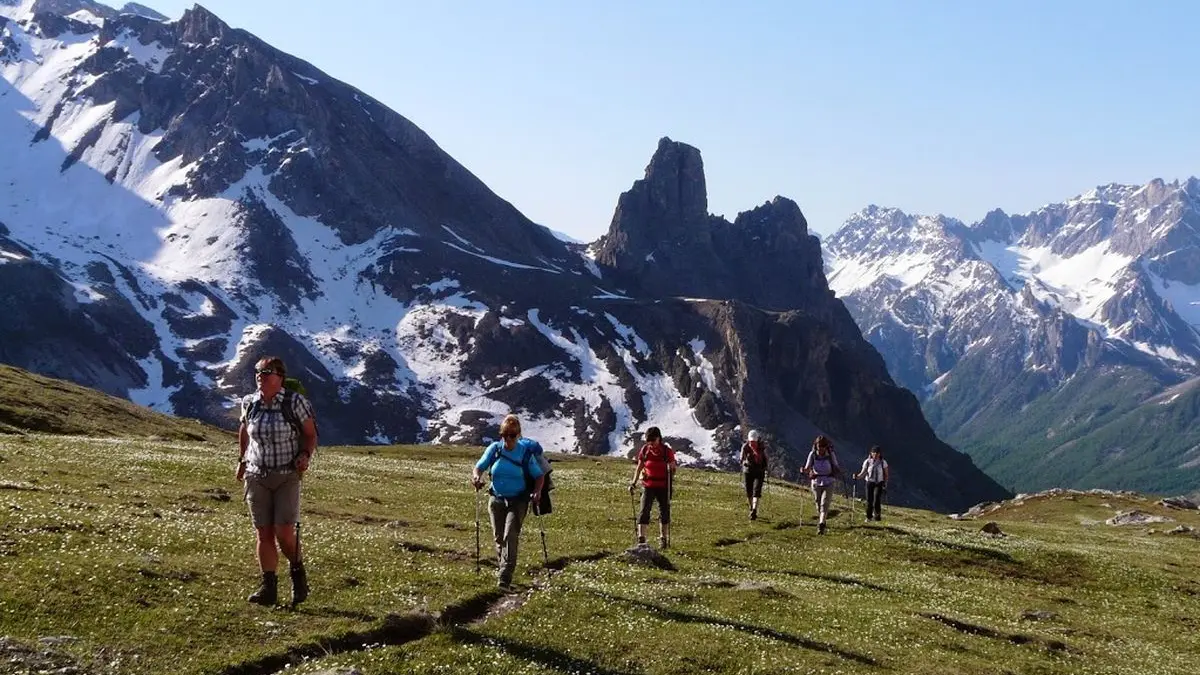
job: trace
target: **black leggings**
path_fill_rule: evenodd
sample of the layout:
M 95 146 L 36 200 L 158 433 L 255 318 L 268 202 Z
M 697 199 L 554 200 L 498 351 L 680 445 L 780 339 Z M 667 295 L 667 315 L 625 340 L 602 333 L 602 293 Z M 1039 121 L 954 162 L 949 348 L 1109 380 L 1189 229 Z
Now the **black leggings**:
M 761 498 L 763 486 L 765 478 L 765 473 L 754 473 L 748 472 L 744 474 L 745 489 L 747 498 Z
M 657 501 L 659 506 L 660 522 L 664 524 L 670 524 L 670 508 L 669 491 L 667 487 L 657 488 L 653 488 L 647 487 L 643 489 L 641 500 L 640 511 L 638 523 L 642 525 L 649 525 L 652 502 Z
M 881 514 L 881 504 L 884 486 L 884 482 L 866 482 L 867 492 L 867 499 L 866 516 L 869 518 L 873 517 L 878 520 Z

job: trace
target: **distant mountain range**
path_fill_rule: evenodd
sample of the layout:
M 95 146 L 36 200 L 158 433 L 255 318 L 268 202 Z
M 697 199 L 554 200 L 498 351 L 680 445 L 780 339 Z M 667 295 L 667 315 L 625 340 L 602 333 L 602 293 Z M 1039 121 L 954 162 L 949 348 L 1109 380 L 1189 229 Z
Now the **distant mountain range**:
M 847 305 L 867 338 L 884 357 L 895 380 L 921 396 L 923 409 L 939 436 L 972 455 L 980 466 L 1007 486 L 1024 491 L 1054 486 L 1123 488 L 1163 492 L 1191 490 L 1200 480 L 1200 389 L 1200 332 L 1200 180 L 1154 181 L 1142 186 L 1108 185 L 1028 214 L 1010 215 L 997 210 L 971 225 L 943 216 L 918 216 L 873 206 L 856 214 L 824 242 L 829 285 Z

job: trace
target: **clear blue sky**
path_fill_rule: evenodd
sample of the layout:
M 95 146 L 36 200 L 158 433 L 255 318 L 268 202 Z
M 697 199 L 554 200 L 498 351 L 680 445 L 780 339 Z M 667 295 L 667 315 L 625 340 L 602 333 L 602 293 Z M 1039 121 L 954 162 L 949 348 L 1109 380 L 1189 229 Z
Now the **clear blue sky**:
M 1019 212 L 1068 198 L 1099 184 L 1183 178 L 1200 173 L 1200 3 L 1181 0 L 1150 2 L 1091 0 L 773 2 L 586 0 L 457 2 L 385 0 L 208 0 L 202 4 L 222 18 L 375 97 L 425 129 L 437 143 L 531 219 L 587 242 L 606 232 L 618 195 L 641 177 L 660 136 L 700 147 L 706 164 L 710 211 L 731 218 L 779 194 L 797 200 L 815 231 L 827 234 L 868 203 L 977 220 L 993 207 Z M 141 0 L 175 19 L 193 3 L 177 0 Z

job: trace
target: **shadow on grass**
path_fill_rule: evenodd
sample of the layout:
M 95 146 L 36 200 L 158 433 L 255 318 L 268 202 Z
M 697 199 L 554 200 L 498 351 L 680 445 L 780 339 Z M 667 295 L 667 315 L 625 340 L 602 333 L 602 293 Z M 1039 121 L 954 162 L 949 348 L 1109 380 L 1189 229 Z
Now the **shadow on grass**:
M 1065 551 L 1054 551 L 1041 554 L 1030 554 L 1027 560 L 1021 560 L 1002 550 L 939 539 L 893 526 L 878 526 L 859 530 L 864 536 L 879 536 L 898 535 L 905 540 L 906 547 L 894 553 L 912 561 L 942 569 L 952 574 L 977 575 L 1025 580 L 1059 586 L 1077 587 L 1094 578 L 1089 561 L 1084 555 Z
M 438 616 L 424 612 L 411 612 L 403 615 L 389 614 L 374 626 L 364 630 L 348 631 L 290 647 L 280 652 L 265 655 L 228 666 L 218 671 L 219 675 L 265 675 L 276 673 L 305 661 L 350 652 L 363 651 L 374 646 L 398 646 L 426 637 L 439 627 L 471 622 L 487 614 L 504 596 L 497 591 L 486 591 L 446 607 Z
M 768 570 L 757 568 L 734 561 L 722 558 L 712 558 L 716 562 L 724 566 L 762 575 L 783 575 L 835 583 L 889 593 L 896 592 L 892 589 L 850 577 L 834 575 L 802 572 L 793 570 L 779 569 Z
M 467 629 L 457 627 L 450 629 L 449 634 L 453 641 L 465 645 L 480 646 L 499 650 L 514 657 L 562 672 L 579 673 L 587 673 L 597 675 L 636 675 L 630 671 L 608 669 L 592 661 L 575 657 L 561 651 L 541 646 L 520 642 L 507 638 L 481 635 Z
M 1074 651 L 1071 647 L 1059 640 L 1044 640 L 1034 636 L 1016 633 L 1004 633 L 987 627 L 965 622 L 939 614 L 927 613 L 922 613 L 918 616 L 939 622 L 962 633 L 999 640 L 1003 640 L 1018 645 L 1032 644 L 1041 645 L 1052 651 L 1065 652 Z
M 695 623 L 722 627 L 783 642 L 795 646 L 836 656 L 862 665 L 879 666 L 875 659 L 855 652 L 842 649 L 835 646 L 770 628 L 718 618 L 686 613 L 665 608 L 654 604 L 601 592 L 592 591 L 593 595 L 614 603 L 622 603 L 642 609 L 667 620 L 682 623 Z
M 887 533 L 898 535 L 905 538 L 918 545 L 930 545 L 944 548 L 963 553 L 969 553 L 973 555 L 1008 562 L 1018 562 L 1008 553 L 1000 550 L 938 539 L 910 531 L 891 525 L 877 525 L 869 528 L 862 528 L 862 532 L 867 536 L 888 534 Z
M 550 559 L 541 566 L 545 569 L 559 571 L 563 570 L 568 564 L 579 562 L 592 562 L 606 559 L 614 554 L 608 550 L 575 556 L 562 556 Z

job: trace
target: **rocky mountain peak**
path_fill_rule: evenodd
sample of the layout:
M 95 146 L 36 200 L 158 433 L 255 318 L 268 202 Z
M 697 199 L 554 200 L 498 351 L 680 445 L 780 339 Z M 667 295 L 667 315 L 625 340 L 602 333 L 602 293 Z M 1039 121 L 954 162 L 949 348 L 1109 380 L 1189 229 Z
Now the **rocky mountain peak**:
M 179 38 L 181 42 L 206 45 L 215 40 L 223 40 L 231 30 L 229 26 L 214 14 L 199 4 L 195 4 L 191 9 L 185 11 L 179 22 L 180 33 Z
M 828 293 L 818 240 L 809 233 L 804 215 L 795 201 L 779 196 L 737 216 L 734 222 L 708 214 L 704 171 L 699 149 L 664 137 L 659 143 L 643 178 L 621 195 L 608 233 L 594 246 L 597 262 L 616 271 L 619 283 L 647 295 L 740 300 L 769 309 L 792 309 L 804 304 L 809 293 L 821 298 Z
M 123 14 L 133 14 L 157 21 L 164 22 L 170 21 L 168 17 L 148 7 L 137 3 L 130 2 L 123 5 L 120 11 Z
M 659 214 L 665 217 L 664 222 L 677 223 L 702 220 L 708 214 L 706 185 L 703 162 L 699 149 L 663 136 L 647 168 L 641 185 L 636 184 L 630 192 L 644 191 L 644 197 Z
M 786 233 L 799 237 L 803 237 L 808 234 L 807 222 L 798 204 L 792 200 L 781 196 L 777 196 L 770 201 L 749 211 L 739 213 L 734 222 L 735 227 L 752 231 L 771 231 L 779 233 Z

